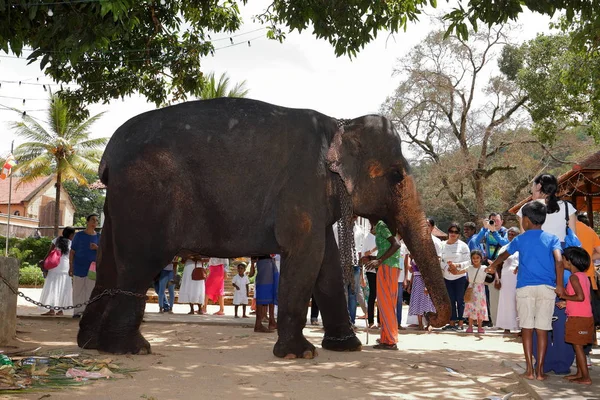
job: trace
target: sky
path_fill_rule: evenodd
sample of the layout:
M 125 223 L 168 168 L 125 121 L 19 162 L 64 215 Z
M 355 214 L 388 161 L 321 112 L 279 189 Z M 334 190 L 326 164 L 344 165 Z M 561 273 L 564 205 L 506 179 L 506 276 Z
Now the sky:
M 203 61 L 203 72 L 228 73 L 232 82 L 245 81 L 250 91 L 248 97 L 288 107 L 313 109 L 336 118 L 351 118 L 378 112 L 380 106 L 394 90 L 400 78 L 393 76 L 393 71 L 398 59 L 404 56 L 435 27 L 428 16 L 423 15 L 418 23 L 410 23 L 406 31 L 391 35 L 383 31 L 353 59 L 346 56 L 336 57 L 332 46 L 325 40 L 316 39 L 309 31 L 289 33 L 283 43 L 265 39 L 266 31 L 255 31 L 262 26 L 252 22 L 252 16 L 258 14 L 268 5 L 268 1 L 256 0 L 242 9 L 242 16 L 245 22 L 240 31 L 235 33 L 234 43 L 244 42 L 240 45 L 228 47 L 230 34 L 212 34 L 216 50 L 214 57 L 208 56 Z M 27 83 L 49 83 L 57 91 L 58 86 L 42 74 L 37 63 L 28 66 L 25 59 L 19 59 L 0 51 L 0 105 L 26 110 L 29 115 L 44 121 L 48 104 L 47 95 L 41 86 Z M 155 108 L 154 104 L 148 103 L 138 95 L 113 101 L 107 105 L 98 104 L 90 106 L 91 116 L 101 112 L 106 113 L 91 129 L 92 137 L 107 137 L 129 119 L 141 113 Z M 21 119 L 18 114 L 0 108 L 0 156 L 8 155 L 13 138 L 16 147 L 22 142 L 10 128 L 10 123 Z M 525 40 L 535 37 L 538 32 L 548 32 L 549 18 L 527 12 L 519 20 L 522 31 L 518 39 Z M 432 14 L 441 12 L 431 9 Z M 249 39 L 252 46 L 246 45 Z

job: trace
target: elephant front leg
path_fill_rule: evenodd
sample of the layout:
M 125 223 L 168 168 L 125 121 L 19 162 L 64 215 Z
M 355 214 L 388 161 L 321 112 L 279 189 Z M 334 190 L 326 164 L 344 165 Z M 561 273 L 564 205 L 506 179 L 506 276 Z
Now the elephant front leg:
M 306 324 L 306 317 L 309 302 L 322 260 L 325 244 L 324 235 L 302 236 L 292 235 L 287 231 L 279 234 L 279 241 L 283 248 L 278 301 L 278 338 L 273 351 L 275 356 L 285 358 L 314 358 L 317 354 L 315 346 L 304 337 L 303 330 Z
M 318 261 L 304 265 L 308 260 L 299 254 L 297 256 L 291 255 L 283 258 L 279 287 L 278 310 L 278 339 L 273 349 L 274 356 L 285 358 L 314 358 L 317 354 L 315 346 L 304 337 L 303 332 L 306 322 L 307 309 L 312 287 L 316 278 L 317 270 L 313 265 L 318 265 Z
M 325 349 L 335 351 L 358 351 L 362 349 L 362 345 L 360 341 L 356 336 L 351 326 L 347 303 L 346 292 L 344 291 L 342 270 L 340 266 L 340 259 L 337 245 L 334 238 L 332 229 L 330 226 L 327 230 L 327 237 L 325 253 L 314 290 L 314 295 L 317 301 L 322 316 L 325 333 L 321 346 Z

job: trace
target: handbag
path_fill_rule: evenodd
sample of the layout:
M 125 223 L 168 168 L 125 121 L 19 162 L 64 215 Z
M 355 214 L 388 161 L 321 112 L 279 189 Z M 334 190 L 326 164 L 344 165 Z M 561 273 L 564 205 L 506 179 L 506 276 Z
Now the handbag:
M 62 255 L 61 251 L 57 248 L 54 248 L 48 255 L 44 260 L 43 266 L 46 271 L 56 268 L 60 263 L 60 259 Z
M 91 262 L 90 266 L 88 271 L 87 278 L 94 281 L 96 280 L 96 262 Z
M 480 267 L 477 271 L 473 280 L 474 281 L 470 283 L 467 288 L 464 295 L 464 301 L 465 303 L 469 303 L 472 302 L 473 298 L 473 287 L 480 269 L 483 267 Z
M 581 243 L 576 235 L 569 226 L 568 203 L 564 201 L 562 202 L 565 206 L 565 214 L 566 228 L 566 232 L 563 248 L 572 247 L 581 247 Z
M 205 268 L 203 268 L 203 266 L 198 267 L 197 265 L 197 261 L 196 260 L 194 269 L 191 275 L 191 279 L 195 281 L 205 280 L 207 276 Z
M 484 282 L 486 284 L 490 284 L 494 282 L 495 280 L 495 276 L 493 274 L 487 273 L 486 272 L 486 276 Z

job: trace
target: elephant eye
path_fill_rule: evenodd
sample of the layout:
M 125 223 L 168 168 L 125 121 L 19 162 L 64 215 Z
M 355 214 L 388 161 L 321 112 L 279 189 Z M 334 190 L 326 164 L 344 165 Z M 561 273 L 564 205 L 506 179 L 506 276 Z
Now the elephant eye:
M 404 177 L 403 171 L 399 169 L 393 169 L 390 173 L 390 178 L 393 183 L 398 183 L 402 181 Z

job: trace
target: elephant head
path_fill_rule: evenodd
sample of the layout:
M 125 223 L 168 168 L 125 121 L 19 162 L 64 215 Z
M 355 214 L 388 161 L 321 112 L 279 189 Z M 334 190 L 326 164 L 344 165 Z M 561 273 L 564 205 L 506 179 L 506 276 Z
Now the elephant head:
M 430 316 L 430 323 L 436 327 L 445 325 L 450 317 L 451 308 L 439 261 L 420 202 L 414 180 L 409 171 L 409 166 L 402 154 L 400 137 L 389 120 L 380 116 L 370 115 L 343 122 L 334 135 L 327 156 L 329 168 L 340 175 L 348 192 L 351 196 L 354 213 L 371 220 L 382 220 L 387 224 L 391 231 L 400 233 L 418 266 L 438 314 Z

